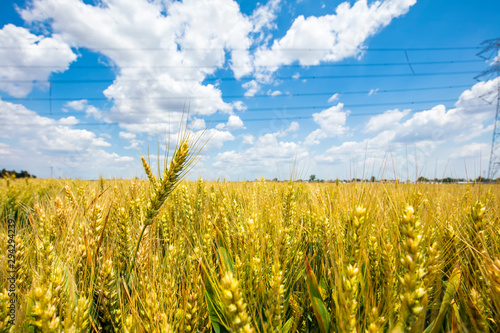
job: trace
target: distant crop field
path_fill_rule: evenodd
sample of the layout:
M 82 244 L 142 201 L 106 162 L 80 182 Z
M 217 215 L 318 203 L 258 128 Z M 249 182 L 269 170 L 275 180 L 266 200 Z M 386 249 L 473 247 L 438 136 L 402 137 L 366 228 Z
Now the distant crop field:
M 2 288 L 0 295 L 0 332 L 408 332 L 496 332 L 500 330 L 499 185 L 466 184 L 460 185 L 355 183 L 341 184 L 258 182 L 175 182 L 183 164 L 173 165 L 160 178 L 154 177 L 144 162 L 150 180 L 104 180 L 91 182 L 67 180 L 2 180 L 0 187 L 1 223 L 0 259 Z M 182 157 L 181 147 L 176 152 L 173 163 Z

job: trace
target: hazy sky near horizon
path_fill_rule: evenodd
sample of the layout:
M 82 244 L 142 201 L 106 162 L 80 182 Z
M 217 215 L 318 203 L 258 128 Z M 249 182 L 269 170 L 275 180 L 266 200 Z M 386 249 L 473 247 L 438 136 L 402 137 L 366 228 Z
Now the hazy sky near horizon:
M 0 2 L 0 168 L 26 170 L 40 177 L 63 177 L 93 179 L 100 177 L 144 177 L 140 156 L 149 154 L 153 164 L 164 156 L 165 140 L 175 142 L 177 133 L 189 110 L 188 125 L 207 142 L 189 178 L 240 180 L 260 178 L 308 178 L 313 173 L 320 179 L 383 178 L 484 177 L 488 167 L 499 81 L 495 76 L 475 77 L 500 59 L 498 51 L 484 53 L 485 59 L 478 57 L 483 41 L 500 37 L 500 1 L 476 1 L 414 0 L 347 1 L 277 0 L 262 1 L 204 0 L 171 1 L 167 0 L 17 0 Z

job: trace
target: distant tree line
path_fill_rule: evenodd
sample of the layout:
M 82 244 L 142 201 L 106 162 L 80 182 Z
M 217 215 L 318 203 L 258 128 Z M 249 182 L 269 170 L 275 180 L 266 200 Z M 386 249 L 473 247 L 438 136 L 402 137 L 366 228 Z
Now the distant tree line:
M 422 176 L 418 178 L 416 182 L 423 183 L 467 183 L 465 182 L 474 183 L 500 183 L 500 178 L 494 179 L 490 179 L 482 177 L 478 177 L 474 179 L 456 178 L 447 177 L 440 179 L 436 178 L 430 179 Z M 388 183 L 395 182 L 395 179 L 383 179 L 377 180 L 375 176 L 371 176 L 369 179 L 353 178 L 350 180 L 341 180 L 337 179 L 333 180 L 329 180 L 319 179 L 316 175 L 312 174 L 308 180 L 298 179 L 297 182 L 319 182 L 336 183 L 343 182 L 341 183 L 360 182 L 377 182 Z M 276 177 L 272 181 L 279 181 Z M 407 182 L 405 181 L 399 180 L 399 182 Z
M 12 170 L 12 171 L 4 169 L 1 170 L 1 174 L 0 175 L 2 178 L 6 177 L 10 177 L 15 176 L 15 178 L 36 178 L 36 176 L 35 175 L 31 175 L 28 171 L 22 170 L 19 172 L 14 171 L 16 170 Z

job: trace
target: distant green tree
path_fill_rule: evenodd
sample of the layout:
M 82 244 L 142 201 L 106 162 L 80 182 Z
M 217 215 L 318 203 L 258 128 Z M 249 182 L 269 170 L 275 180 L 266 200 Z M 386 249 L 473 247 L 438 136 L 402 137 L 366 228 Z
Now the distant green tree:
M 316 179 L 316 175 L 312 174 L 311 176 L 310 174 L 310 179 L 309 180 L 310 182 L 314 182 Z

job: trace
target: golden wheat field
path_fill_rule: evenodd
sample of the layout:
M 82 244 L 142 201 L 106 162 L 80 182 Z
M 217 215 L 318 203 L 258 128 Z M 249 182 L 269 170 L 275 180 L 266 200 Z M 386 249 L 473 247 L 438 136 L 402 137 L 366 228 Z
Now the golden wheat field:
M 262 181 L 233 183 L 229 182 L 180 181 L 190 157 L 186 143 L 176 150 L 171 163 L 161 177 L 154 176 L 147 162 L 143 160 L 148 180 L 104 180 L 96 181 L 3 179 L 0 186 L 1 224 L 0 259 L 2 282 L 0 297 L 0 332 L 434 332 L 500 332 L 500 233 L 498 185 L 470 184 L 459 185 L 376 183 L 330 184 Z

